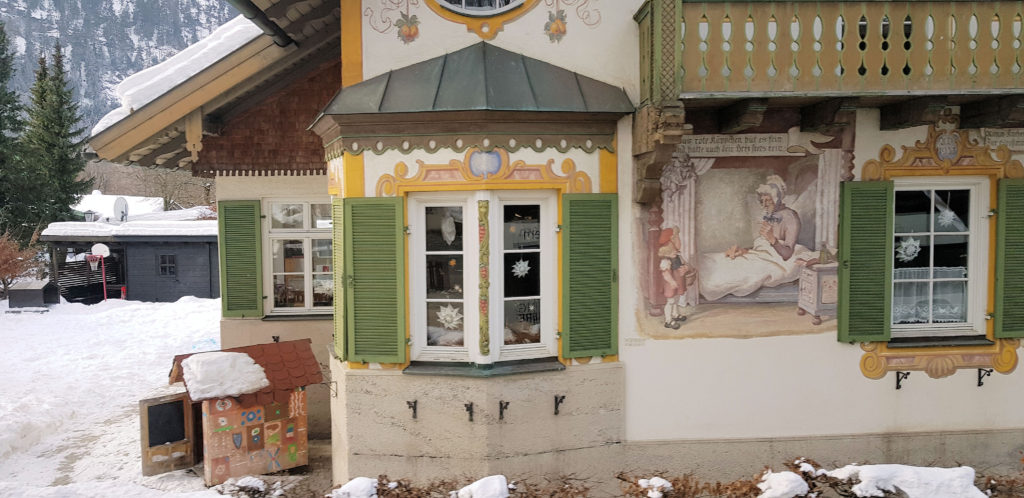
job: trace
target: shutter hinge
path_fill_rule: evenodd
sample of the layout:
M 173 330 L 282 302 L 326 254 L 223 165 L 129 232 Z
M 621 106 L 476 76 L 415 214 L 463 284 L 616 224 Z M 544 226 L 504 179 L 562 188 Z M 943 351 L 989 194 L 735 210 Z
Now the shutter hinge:
M 998 210 L 996 209 L 990 209 L 988 212 L 987 216 L 990 217 L 996 216 L 998 214 Z
M 346 288 L 350 288 L 354 287 L 354 277 L 351 275 L 345 275 L 343 278 L 345 285 Z
M 561 338 L 562 336 L 562 330 L 561 332 L 560 330 L 556 332 L 556 338 Z
M 409 225 L 405 225 L 404 227 L 403 225 L 403 232 L 407 235 L 411 234 L 411 230 Z
M 563 227 L 560 223 L 559 225 L 556 225 L 555 232 L 557 233 L 562 231 Z
M 617 269 L 612 269 L 612 283 L 617 283 L 618 280 Z
M 265 215 L 260 215 L 260 219 L 265 219 L 268 217 Z
M 992 313 L 986 313 L 985 316 L 985 320 L 990 320 L 994 319 L 994 314 Z

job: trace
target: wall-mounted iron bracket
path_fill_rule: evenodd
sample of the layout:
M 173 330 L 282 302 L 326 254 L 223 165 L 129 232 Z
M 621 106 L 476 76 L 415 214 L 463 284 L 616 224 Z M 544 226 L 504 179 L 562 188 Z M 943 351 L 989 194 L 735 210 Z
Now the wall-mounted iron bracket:
M 411 401 L 407 401 L 407 407 L 412 410 L 412 417 L 413 419 L 417 419 L 417 412 L 418 400 L 413 400 Z
M 474 407 L 472 402 L 464 404 L 465 409 L 468 414 L 468 418 L 469 422 L 473 422 Z
M 983 380 L 985 377 L 989 376 L 993 373 L 993 369 L 978 368 L 978 373 L 977 386 L 980 387 L 984 385 Z
M 565 401 L 565 395 L 554 395 L 554 415 L 559 415 L 560 411 L 560 405 Z
M 911 372 L 896 371 L 896 389 L 898 390 L 902 388 L 902 381 L 908 378 Z

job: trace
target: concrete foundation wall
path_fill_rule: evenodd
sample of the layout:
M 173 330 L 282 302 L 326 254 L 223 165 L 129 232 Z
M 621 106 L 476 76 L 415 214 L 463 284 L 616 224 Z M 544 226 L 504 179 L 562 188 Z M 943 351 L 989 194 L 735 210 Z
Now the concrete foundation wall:
M 307 386 L 308 418 L 308 430 L 310 439 L 322 439 L 331 437 L 330 374 L 328 370 L 328 362 L 331 355 L 328 350 L 333 341 L 333 322 L 329 320 L 270 320 L 248 319 L 221 319 L 221 347 L 224 349 L 273 342 L 273 336 L 279 336 L 280 341 L 294 340 L 308 338 L 312 340 L 312 349 L 324 374 L 324 383 Z
M 548 476 L 572 474 L 596 477 L 612 472 L 610 466 L 617 462 L 623 435 L 623 365 L 615 363 L 572 367 L 566 371 L 511 375 L 499 379 L 408 375 L 392 370 L 351 369 L 332 359 L 332 373 L 339 386 L 338 397 L 331 400 L 337 416 L 332 440 L 334 448 L 334 481 L 340 484 L 355 476 L 386 474 L 423 483 L 447 477 L 482 476 L 493 474 Z M 559 415 L 554 415 L 554 396 L 565 395 Z M 502 420 L 499 408 L 501 400 L 509 403 Z M 473 403 L 473 419 L 470 423 L 466 403 Z M 417 413 L 415 420 L 408 401 L 416 401 Z

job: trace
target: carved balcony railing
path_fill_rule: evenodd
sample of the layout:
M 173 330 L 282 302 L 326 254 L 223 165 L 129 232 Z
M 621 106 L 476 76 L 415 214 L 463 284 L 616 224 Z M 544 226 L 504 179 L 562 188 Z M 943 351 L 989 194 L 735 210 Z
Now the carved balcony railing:
M 640 26 L 642 101 L 659 106 L 673 105 L 681 97 L 709 97 L 748 93 L 752 96 L 827 95 L 994 93 L 1024 87 L 1024 59 L 1022 25 L 1023 1 L 988 2 L 876 1 L 842 2 L 797 1 L 793 2 L 739 2 L 672 0 L 648 0 L 635 17 Z

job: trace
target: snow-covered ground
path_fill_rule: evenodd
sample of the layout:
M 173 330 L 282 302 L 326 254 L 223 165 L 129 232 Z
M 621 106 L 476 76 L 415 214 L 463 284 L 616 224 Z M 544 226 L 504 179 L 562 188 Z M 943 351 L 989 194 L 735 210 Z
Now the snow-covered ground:
M 0 362 L 0 496 L 79 497 L 120 496 L 223 496 L 204 487 L 202 479 L 185 471 L 150 477 L 141 476 L 138 401 L 165 385 L 174 354 L 219 349 L 219 300 L 184 298 L 174 303 L 148 303 L 114 300 L 94 305 L 68 304 L 54 305 L 48 313 L 7 313 L 7 301 L 0 301 L 0 344 L 4 344 Z

